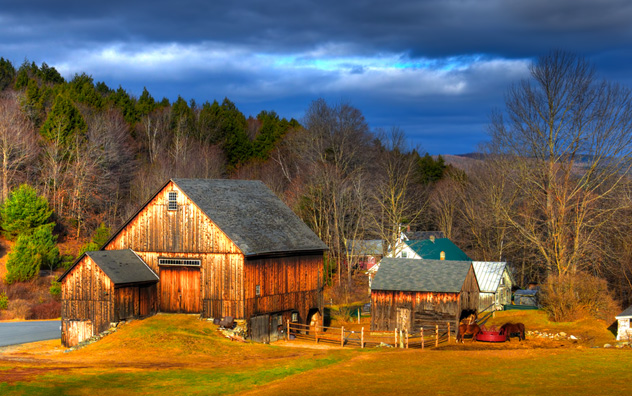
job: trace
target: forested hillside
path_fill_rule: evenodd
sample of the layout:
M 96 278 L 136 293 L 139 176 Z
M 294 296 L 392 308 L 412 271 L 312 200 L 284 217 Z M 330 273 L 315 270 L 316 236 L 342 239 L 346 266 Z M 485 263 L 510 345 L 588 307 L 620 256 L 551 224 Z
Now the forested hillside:
M 576 277 L 594 282 L 583 286 L 592 302 L 612 292 L 622 303 L 632 302 L 632 256 L 629 165 L 632 116 L 628 91 L 618 87 L 606 92 L 590 71 L 560 67 L 540 75 L 538 70 L 562 62 L 581 67 L 582 60 L 554 56 L 535 65 L 532 78 L 510 92 L 506 113 L 493 113 L 487 154 L 468 161 L 450 158 L 451 166 L 412 147 L 401 129 L 372 130 L 358 109 L 347 103 L 329 103 L 316 98 L 299 121 L 285 119 L 270 109 L 248 118 L 227 98 L 200 103 L 180 97 L 173 101 L 155 98 L 145 89 L 138 98 L 121 87 L 114 89 L 84 73 L 65 80 L 53 67 L 26 62 L 18 67 L 0 57 L 0 196 L 3 202 L 24 182 L 33 187 L 50 205 L 55 236 L 89 242 L 98 227 L 114 230 L 165 181 L 173 177 L 261 179 L 280 197 L 330 246 L 325 271 L 328 284 L 351 285 L 356 257 L 352 240 L 382 239 L 392 246 L 405 226 L 415 230 L 441 230 L 474 260 L 510 261 L 519 286 L 532 282 L 569 285 L 570 296 L 579 296 Z M 557 128 L 557 136 L 538 135 L 538 121 Z M 607 309 L 598 304 L 583 307 L 591 312 Z M 559 105 L 546 111 L 539 101 Z M 581 84 L 571 74 L 585 73 Z M 530 118 L 539 113 L 545 121 Z M 572 112 L 574 117 L 559 116 Z

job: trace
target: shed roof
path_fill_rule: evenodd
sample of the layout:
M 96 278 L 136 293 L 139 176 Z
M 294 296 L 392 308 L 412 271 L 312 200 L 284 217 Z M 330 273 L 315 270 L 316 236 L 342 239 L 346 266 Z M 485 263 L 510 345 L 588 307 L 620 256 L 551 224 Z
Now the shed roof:
M 115 285 L 119 285 L 141 283 L 155 283 L 159 281 L 159 277 L 147 266 L 145 262 L 141 259 L 130 249 L 123 250 L 115 250 L 93 251 L 87 252 L 78 259 L 73 266 L 59 278 L 59 282 L 87 255 L 96 263 L 111 280 Z
M 494 293 L 497 291 L 503 276 L 503 274 L 507 266 L 507 262 L 489 262 L 473 261 L 473 265 L 476 276 L 479 283 L 480 291 L 486 293 Z
M 329 249 L 306 224 L 261 181 L 196 179 L 177 179 L 172 180 L 238 247 L 245 256 L 302 251 L 323 251 Z
M 455 261 L 395 258 L 383 258 L 380 263 L 380 268 L 377 272 L 371 286 L 372 290 L 414 291 L 460 293 L 472 263 L 468 261 Z
M 623 312 L 616 316 L 616 319 L 623 319 L 632 317 L 632 306 L 626 308 Z
M 409 240 L 403 242 L 407 245 L 418 255 L 423 259 L 436 260 L 440 260 L 440 253 L 445 251 L 445 260 L 466 261 L 470 261 L 470 258 L 448 238 L 437 238 L 433 241 L 429 239 L 423 240 Z

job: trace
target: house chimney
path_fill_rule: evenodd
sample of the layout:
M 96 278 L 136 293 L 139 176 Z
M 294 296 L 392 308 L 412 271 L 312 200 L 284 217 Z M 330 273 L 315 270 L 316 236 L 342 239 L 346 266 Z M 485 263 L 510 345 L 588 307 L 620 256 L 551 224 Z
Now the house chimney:
M 446 252 L 442 251 L 440 253 L 440 260 L 445 260 L 445 253 Z
M 430 235 L 430 236 L 429 238 L 432 243 L 435 243 L 435 237 L 434 235 Z
M 410 225 L 411 224 L 407 225 L 407 232 L 410 232 Z

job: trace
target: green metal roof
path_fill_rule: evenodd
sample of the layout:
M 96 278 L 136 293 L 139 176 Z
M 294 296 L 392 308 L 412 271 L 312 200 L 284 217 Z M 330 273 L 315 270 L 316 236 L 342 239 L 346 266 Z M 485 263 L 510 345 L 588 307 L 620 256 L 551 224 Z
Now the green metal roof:
M 372 290 L 415 291 L 460 293 L 472 263 L 468 261 L 457 261 L 414 259 L 400 258 L 383 258 L 380 263 L 380 267 L 376 274 L 371 286 Z
M 436 260 L 440 260 L 440 253 L 445 251 L 445 260 L 462 261 L 472 261 L 469 257 L 448 238 L 435 238 L 434 241 L 432 239 L 420 240 L 409 240 L 403 242 L 407 245 L 418 255 L 423 259 Z

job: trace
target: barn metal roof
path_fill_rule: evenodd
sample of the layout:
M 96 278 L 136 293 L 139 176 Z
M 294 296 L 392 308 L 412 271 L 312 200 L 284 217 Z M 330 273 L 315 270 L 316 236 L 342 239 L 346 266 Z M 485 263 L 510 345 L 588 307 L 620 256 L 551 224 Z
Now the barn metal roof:
M 86 255 L 90 257 L 105 273 L 112 281 L 116 285 L 136 283 L 141 283 L 158 282 L 159 278 L 130 248 L 123 250 L 111 250 L 86 252 Z
M 371 286 L 372 290 L 413 291 L 460 293 L 472 263 L 468 261 L 454 261 L 399 258 L 383 258 L 380 263 L 380 268 L 377 272 Z
M 329 249 L 306 224 L 261 181 L 196 179 L 177 179 L 172 180 L 238 247 L 245 256 L 304 251 L 323 251 Z
M 436 260 L 440 260 L 440 253 L 445 251 L 445 260 L 468 261 L 471 259 L 448 238 L 437 238 L 433 241 L 429 239 L 423 240 L 409 240 L 403 242 L 407 245 L 418 255 L 423 259 Z
M 497 291 L 507 264 L 506 262 L 487 262 L 475 261 L 472 262 L 480 288 L 480 292 L 489 293 L 494 293 Z

